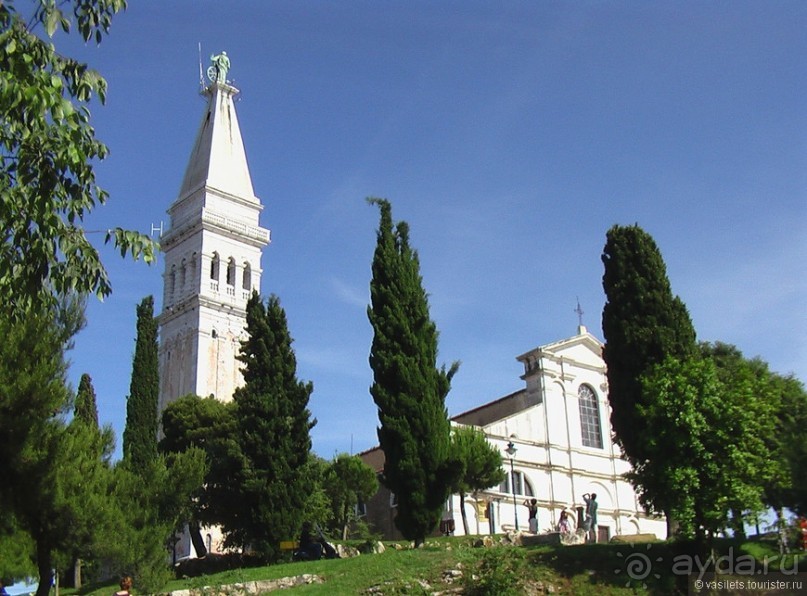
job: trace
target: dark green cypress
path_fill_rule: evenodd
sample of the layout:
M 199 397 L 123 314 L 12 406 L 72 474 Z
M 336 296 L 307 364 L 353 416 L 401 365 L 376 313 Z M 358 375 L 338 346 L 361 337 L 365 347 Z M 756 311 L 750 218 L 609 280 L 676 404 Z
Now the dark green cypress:
M 296 361 L 285 313 L 277 297 L 272 295 L 265 306 L 256 292 L 247 303 L 247 339 L 242 343 L 239 360 L 245 364 L 243 371 L 245 384 L 235 392 L 236 418 L 242 459 L 237 486 L 239 506 L 224 526 L 234 544 L 247 545 L 268 560 L 277 557 L 280 541 L 295 537 L 300 529 L 305 504 L 311 485 L 306 473 L 311 443 L 310 430 L 317 422 L 311 419 L 308 404 L 314 385 L 297 380 Z
M 159 390 L 158 349 L 157 337 L 158 327 L 154 314 L 153 296 L 148 296 L 137 306 L 137 334 L 129 395 L 127 399 L 127 411 L 126 424 L 123 436 L 123 458 L 135 471 L 154 461 L 157 456 L 158 409 Z
M 435 528 L 448 495 L 461 470 L 450 457 L 450 427 L 445 402 L 458 363 L 454 363 L 449 370 L 437 368 L 438 332 L 430 318 L 427 295 L 422 285 L 417 252 L 409 247 L 408 224 L 400 222 L 393 227 L 390 202 L 374 198 L 367 201 L 380 207 L 380 222 L 372 267 L 371 300 L 368 315 L 374 331 L 370 360 L 375 379 L 370 391 L 378 408 L 379 421 L 378 438 L 386 459 L 381 482 L 397 496 L 396 526 L 406 538 L 420 544 Z
M 84 373 L 80 380 L 74 407 L 74 418 L 87 424 L 92 428 L 99 430 L 96 394 L 89 374 Z
M 644 422 L 637 412 L 637 406 L 653 396 L 642 396 L 641 376 L 649 373 L 652 366 L 659 364 L 668 356 L 684 358 L 697 352 L 695 331 L 684 303 L 672 293 L 662 256 L 653 238 L 637 225 L 627 226 L 614 225 L 608 232 L 602 259 L 604 266 L 603 286 L 606 297 L 602 320 L 605 343 L 603 354 L 607 367 L 610 403 L 612 410 L 611 420 L 617 441 L 629 461 L 642 462 L 645 458 L 642 436 L 645 430 Z

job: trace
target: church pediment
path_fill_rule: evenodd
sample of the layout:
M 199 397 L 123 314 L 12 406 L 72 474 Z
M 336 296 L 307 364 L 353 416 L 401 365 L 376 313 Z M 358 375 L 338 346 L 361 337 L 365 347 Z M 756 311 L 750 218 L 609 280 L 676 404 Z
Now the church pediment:
M 577 335 L 555 342 L 538 347 L 517 357 L 525 366 L 525 375 L 529 375 L 540 368 L 546 371 L 550 370 L 554 367 L 546 367 L 547 361 L 556 363 L 562 361 L 583 368 L 599 370 L 605 366 L 602 357 L 603 344 L 594 336 L 587 331 L 585 327 L 580 326 Z

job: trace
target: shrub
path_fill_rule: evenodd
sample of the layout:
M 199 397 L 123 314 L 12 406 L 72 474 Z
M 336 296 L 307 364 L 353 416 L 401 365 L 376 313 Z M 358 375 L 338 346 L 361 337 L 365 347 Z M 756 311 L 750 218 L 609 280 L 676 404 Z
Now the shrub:
M 523 593 L 522 583 L 526 564 L 522 552 L 511 547 L 496 547 L 485 551 L 473 569 L 471 575 L 466 575 L 464 580 L 466 593 L 475 596 L 517 596 Z

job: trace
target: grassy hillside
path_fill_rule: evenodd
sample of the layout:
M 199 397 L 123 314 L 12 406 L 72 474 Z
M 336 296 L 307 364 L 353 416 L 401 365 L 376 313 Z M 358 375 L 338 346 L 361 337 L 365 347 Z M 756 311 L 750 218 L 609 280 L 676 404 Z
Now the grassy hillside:
M 396 550 L 389 545 L 385 553 L 360 555 L 354 558 L 282 564 L 234 570 L 173 581 L 166 587 L 166 591 L 225 586 L 259 580 L 266 580 L 310 574 L 316 575 L 323 582 L 294 587 L 283 592 L 337 596 L 343 594 L 431 594 L 436 592 L 499 596 L 543 593 L 604 596 L 628 594 L 687 594 L 687 580 L 711 578 L 703 570 L 714 569 L 713 561 L 688 555 L 688 545 L 660 542 L 632 546 L 624 544 L 587 545 L 562 547 L 474 547 L 469 538 L 447 538 L 429 541 L 424 548 Z M 786 574 L 777 576 L 791 581 L 801 565 L 807 571 L 807 558 L 788 556 L 780 558 L 773 546 L 758 542 L 720 541 L 716 550 L 718 570 L 733 574 L 737 581 L 758 580 L 775 577 L 773 573 L 782 570 Z M 115 590 L 107 584 L 81 593 L 107 596 Z M 720 594 L 748 594 L 752 592 L 739 590 Z M 806 583 L 801 591 L 792 593 L 807 593 Z

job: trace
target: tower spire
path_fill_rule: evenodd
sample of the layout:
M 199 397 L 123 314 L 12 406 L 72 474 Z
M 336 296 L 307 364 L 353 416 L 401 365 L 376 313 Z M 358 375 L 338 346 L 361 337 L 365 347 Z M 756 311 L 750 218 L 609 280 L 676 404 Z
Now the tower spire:
M 194 143 L 177 200 L 178 203 L 202 187 L 208 187 L 259 205 L 259 200 L 255 196 L 242 138 L 233 99 L 240 91 L 226 82 L 226 77 L 229 70 L 230 62 L 225 52 L 222 53 L 211 57 L 212 65 L 206 70 L 211 83 L 202 93 L 208 97 L 208 104 Z
M 230 58 L 223 52 L 211 57 L 212 63 L 208 71 L 211 82 L 203 92 L 208 100 L 188 162 L 178 196 L 169 208 L 170 224 L 161 241 L 165 262 L 163 311 L 160 317 L 161 383 L 161 407 L 188 393 L 230 400 L 235 389 L 243 382 L 236 358 L 238 347 L 246 328 L 246 302 L 254 290 L 260 291 L 262 249 L 269 243 L 269 230 L 260 226 L 259 217 L 263 207 L 255 195 L 233 100 L 238 91 L 227 82 Z

